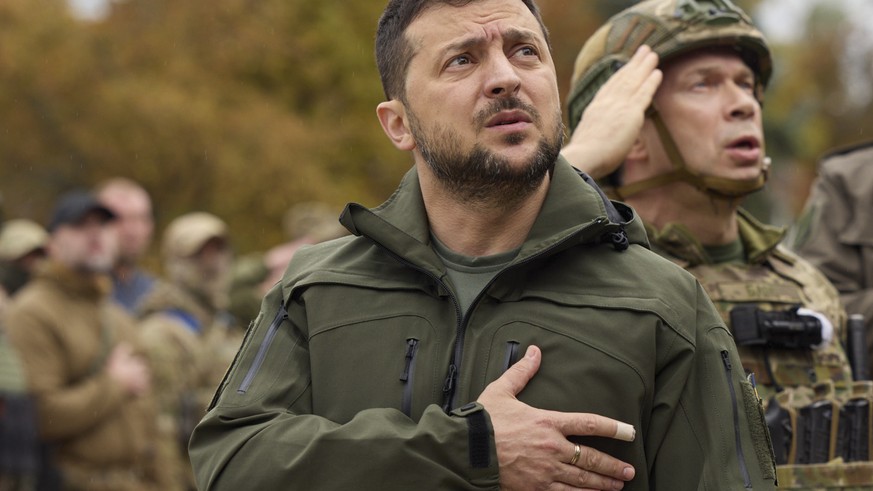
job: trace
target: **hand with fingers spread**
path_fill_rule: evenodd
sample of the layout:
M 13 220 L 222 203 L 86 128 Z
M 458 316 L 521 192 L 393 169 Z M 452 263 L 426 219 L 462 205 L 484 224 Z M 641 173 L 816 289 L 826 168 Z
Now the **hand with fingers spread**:
M 505 490 L 618 490 L 623 488 L 624 482 L 633 479 L 635 472 L 633 467 L 600 451 L 571 442 L 568 437 L 573 435 L 600 436 L 632 441 L 635 435 L 635 429 L 628 424 L 594 414 L 578 413 L 566 413 L 537 409 L 522 403 L 516 397 L 538 371 L 543 356 L 538 347 L 531 346 L 524 357 L 483 391 L 478 400 L 489 413 L 494 430 L 500 477 L 500 489 Z
M 560 152 L 573 165 L 597 179 L 604 177 L 614 171 L 620 166 L 640 132 L 645 118 L 645 114 L 662 79 L 662 72 L 657 69 L 658 57 L 647 45 L 642 45 L 628 62 L 613 75 L 600 89 L 585 110 L 569 141 Z

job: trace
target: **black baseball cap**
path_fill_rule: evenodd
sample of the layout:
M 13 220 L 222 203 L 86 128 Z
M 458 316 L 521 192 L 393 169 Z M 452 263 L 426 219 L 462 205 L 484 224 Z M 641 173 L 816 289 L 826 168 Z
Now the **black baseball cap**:
M 60 197 L 56 203 L 51 220 L 47 228 L 50 233 L 56 230 L 58 226 L 68 224 L 76 225 L 82 222 L 87 215 L 93 212 L 99 214 L 102 218 L 104 223 L 115 219 L 116 215 L 110 209 L 105 206 L 90 192 L 83 190 L 75 190 L 66 193 Z

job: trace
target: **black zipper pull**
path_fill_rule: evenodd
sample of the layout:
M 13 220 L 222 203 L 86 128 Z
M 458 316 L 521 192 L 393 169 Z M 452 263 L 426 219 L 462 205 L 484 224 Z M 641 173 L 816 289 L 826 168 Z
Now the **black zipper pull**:
M 443 389 L 444 394 L 448 395 L 454 388 L 456 375 L 457 373 L 457 369 L 455 365 L 451 364 L 449 368 L 449 372 L 445 381 Z
M 726 370 L 731 371 L 732 367 L 731 363 L 729 359 L 729 354 L 727 350 L 724 350 L 720 352 L 720 353 Z
M 400 380 L 404 382 L 408 381 L 410 368 L 415 352 L 417 346 L 418 340 L 413 338 L 407 339 L 407 348 L 405 356 L 405 365 L 404 370 L 400 378 Z
M 622 227 L 619 231 L 609 234 L 613 246 L 616 251 L 623 251 L 629 248 L 629 242 L 627 234 Z

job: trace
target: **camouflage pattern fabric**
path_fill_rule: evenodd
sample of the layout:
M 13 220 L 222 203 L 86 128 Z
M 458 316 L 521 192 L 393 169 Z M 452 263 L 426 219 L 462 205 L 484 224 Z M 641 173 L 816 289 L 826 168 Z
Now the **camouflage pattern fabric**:
M 846 463 L 839 459 L 825 464 L 791 465 L 777 466 L 778 488 L 785 489 L 812 491 L 870 491 L 873 487 L 873 462 L 860 462 Z
M 567 109 L 569 128 L 574 131 L 584 111 L 600 88 L 629 59 L 642 43 L 650 46 L 662 62 L 696 49 L 715 46 L 731 46 L 738 50 L 756 74 L 756 98 L 763 101 L 763 92 L 772 74 L 772 62 L 767 42 L 745 13 L 728 0 L 652 0 L 641 2 L 615 15 L 592 35 L 577 56 L 571 81 L 571 90 L 567 97 Z
M 152 378 L 160 409 L 159 420 L 161 431 L 171 436 L 171 440 L 177 443 L 177 449 L 168 449 L 167 453 L 178 455 L 178 466 L 175 470 L 188 484 L 190 490 L 195 488 L 187 451 L 187 442 L 194 427 L 204 415 L 215 389 L 221 381 L 227 368 L 231 363 L 242 341 L 244 331 L 229 323 L 228 317 L 198 301 L 196 296 L 174 285 L 162 281 L 141 304 L 142 312 L 141 333 L 153 367 Z
M 748 259 L 747 264 L 714 264 L 703 247 L 685 227 L 671 224 L 659 231 L 648 226 L 649 237 L 655 251 L 682 266 L 698 278 L 731 330 L 730 312 L 737 304 L 754 304 L 763 310 L 780 310 L 799 305 L 824 314 L 833 324 L 835 331 L 832 341 L 826 346 L 813 350 L 764 348 L 756 346 L 739 346 L 738 350 L 745 370 L 753 372 L 757 378 L 759 396 L 766 402 L 773 396 L 785 406 L 797 411 L 817 400 L 833 399 L 837 408 L 851 396 L 853 385 L 850 366 L 842 345 L 845 335 L 846 314 L 839 301 L 837 291 L 823 275 L 810 264 L 780 245 L 784 232 L 780 229 L 761 224 L 741 209 L 738 214 L 740 234 Z M 803 490 L 873 490 L 873 462 L 845 462 L 839 457 L 826 463 L 776 466 L 779 488 Z M 834 442 L 830 442 L 829 452 L 834 455 Z
M 814 384 L 820 381 L 831 380 L 839 387 L 844 387 L 852 381 L 851 369 L 841 343 L 845 336 L 846 315 L 839 301 L 837 292 L 824 276 L 808 263 L 780 245 L 782 232 L 778 229 L 760 224 L 743 210 L 739 212 L 740 236 L 748 255 L 748 264 L 712 264 L 699 242 L 683 226 L 671 225 L 659 232 L 650 229 L 650 236 L 654 248 L 684 267 L 698 278 L 715 304 L 725 321 L 730 327 L 730 312 L 737 304 L 755 304 L 764 310 L 781 310 L 799 305 L 824 314 L 834 326 L 835 333 L 831 343 L 818 350 L 766 349 L 755 346 L 740 346 L 739 351 L 745 369 L 754 373 L 759 384 L 759 391 L 765 399 L 778 387 L 794 387 Z

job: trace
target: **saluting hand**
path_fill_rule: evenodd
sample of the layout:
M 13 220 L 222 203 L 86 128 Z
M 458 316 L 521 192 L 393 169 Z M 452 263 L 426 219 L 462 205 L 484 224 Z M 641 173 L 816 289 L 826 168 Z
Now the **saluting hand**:
M 658 57 L 647 45 L 642 45 L 628 62 L 615 73 L 599 90 L 585 110 L 578 125 L 561 153 L 571 164 L 597 179 L 604 177 L 617 169 L 630 151 L 642 128 L 646 112 L 662 79 L 662 72 L 657 69 Z

